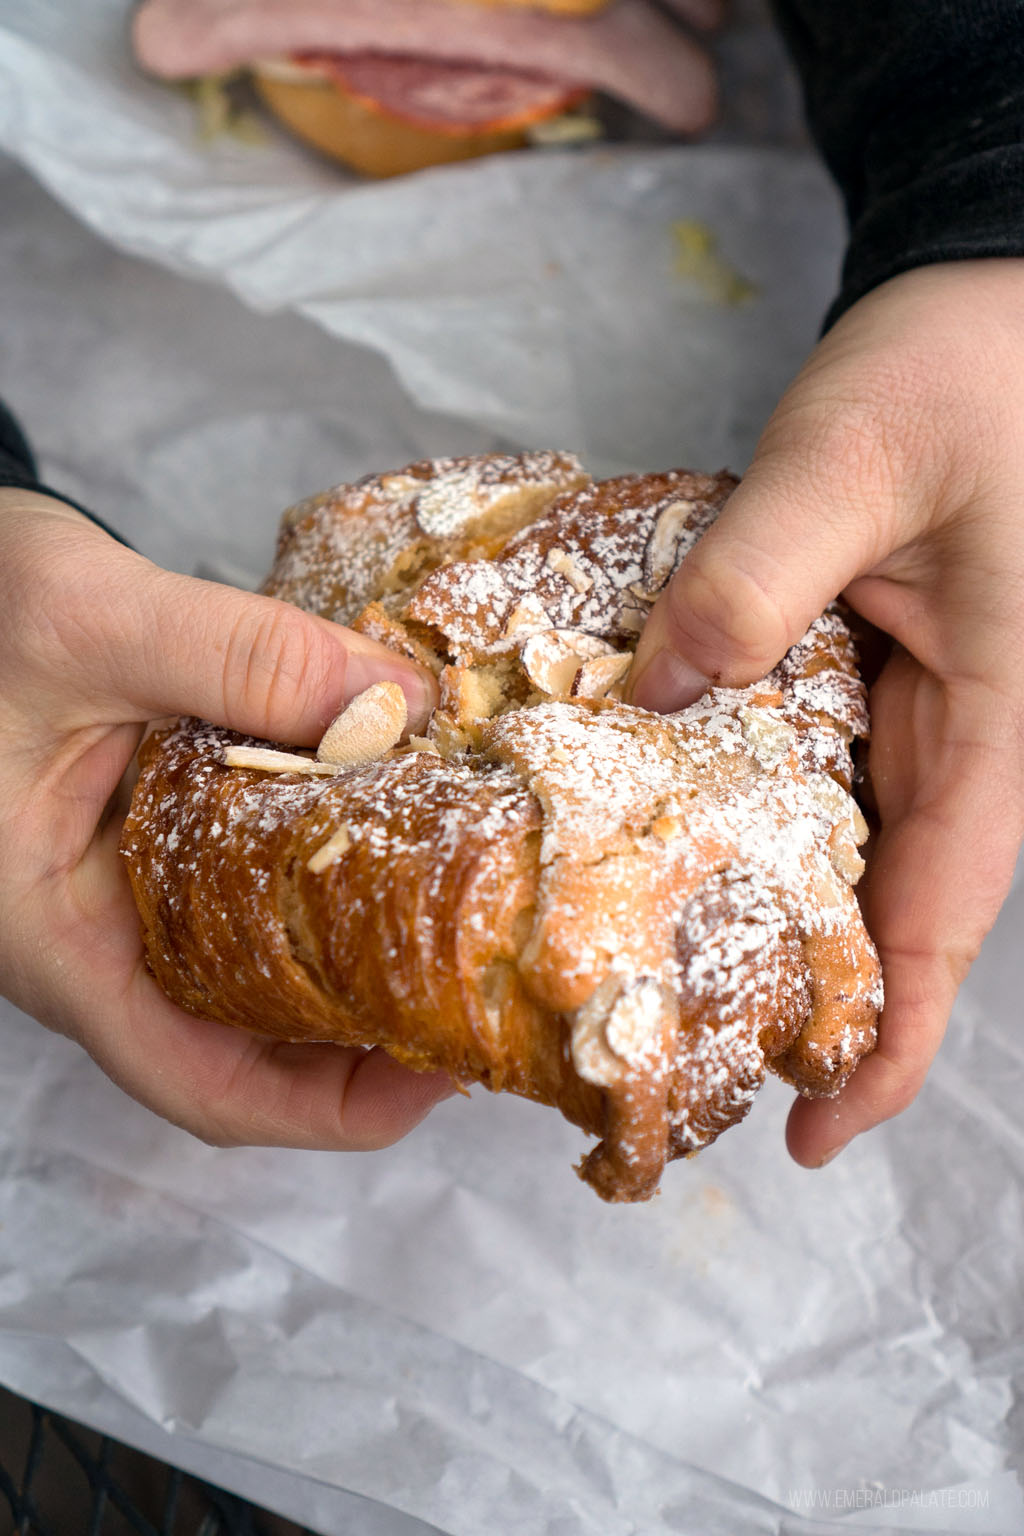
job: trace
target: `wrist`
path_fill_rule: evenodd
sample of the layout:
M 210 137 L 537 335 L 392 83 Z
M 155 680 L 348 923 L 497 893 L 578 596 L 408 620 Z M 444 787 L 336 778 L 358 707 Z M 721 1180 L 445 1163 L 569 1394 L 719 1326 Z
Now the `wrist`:
M 37 517 L 41 515 L 59 516 L 74 523 L 97 527 L 86 515 L 64 500 L 46 493 L 15 485 L 0 485 L 0 516 L 15 515 L 29 515 Z

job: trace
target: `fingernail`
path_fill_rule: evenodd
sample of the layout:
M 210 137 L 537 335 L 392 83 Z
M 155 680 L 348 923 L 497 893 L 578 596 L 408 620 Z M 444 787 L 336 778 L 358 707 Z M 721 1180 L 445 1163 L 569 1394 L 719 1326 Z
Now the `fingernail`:
M 355 652 L 350 654 L 345 680 L 349 697 L 357 694 L 374 683 L 386 680 L 398 683 L 405 695 L 408 717 L 408 730 L 416 735 L 424 728 L 437 701 L 436 684 L 430 675 L 416 667 L 397 658 L 393 660 L 376 649 L 365 653 Z
M 420 733 L 427 723 L 437 701 L 437 688 L 432 678 L 420 672 L 409 669 L 403 669 L 396 673 L 394 680 L 401 686 L 405 695 L 408 713 L 408 730 L 415 734 Z
M 657 652 L 642 670 L 630 689 L 630 700 L 639 707 L 666 713 L 683 708 L 698 699 L 710 687 L 710 681 L 675 652 L 663 648 Z
M 815 1165 L 818 1170 L 830 1163 L 844 1150 L 845 1144 L 841 1144 L 825 1154 Z

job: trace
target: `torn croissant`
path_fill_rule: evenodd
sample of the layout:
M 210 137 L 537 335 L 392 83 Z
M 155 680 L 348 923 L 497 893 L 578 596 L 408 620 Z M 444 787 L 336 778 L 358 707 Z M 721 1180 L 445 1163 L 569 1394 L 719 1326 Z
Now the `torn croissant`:
M 406 704 L 396 684 L 377 684 L 349 704 L 311 758 L 191 720 L 149 738 L 122 843 L 154 977 L 189 1012 L 288 1039 L 382 1046 L 403 1063 L 551 1104 L 597 1140 L 579 1171 L 605 1200 L 641 1200 L 655 1192 L 667 1161 L 694 1152 L 744 1116 L 769 1067 L 807 1096 L 835 1094 L 875 1041 L 881 970 L 854 897 L 866 827 L 851 794 L 851 746 L 869 727 L 852 641 L 838 610 L 828 609 L 761 684 L 742 690 L 712 688 L 693 706 L 663 718 L 623 703 L 622 684 L 648 608 L 734 488 L 734 478 L 675 471 L 592 482 L 571 454 L 534 453 L 421 463 L 313 497 L 285 514 L 274 568 L 263 590 L 379 640 L 437 674 L 441 701 L 424 735 L 403 743 Z

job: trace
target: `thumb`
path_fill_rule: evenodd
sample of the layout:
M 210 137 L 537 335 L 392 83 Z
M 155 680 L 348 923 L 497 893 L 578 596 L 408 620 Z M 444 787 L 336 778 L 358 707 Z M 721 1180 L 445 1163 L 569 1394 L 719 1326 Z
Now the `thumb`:
M 76 703 L 65 706 L 65 725 L 95 723 L 98 709 L 113 722 L 143 721 L 168 715 L 194 715 L 247 734 L 302 745 L 313 745 L 346 701 L 376 681 L 392 680 L 401 685 L 407 701 L 410 726 L 415 732 L 425 722 L 436 696 L 433 678 L 418 666 L 366 637 L 282 601 L 162 570 L 129 550 L 106 550 L 102 571 L 104 587 L 102 604 L 88 579 L 65 591 L 71 607 L 90 608 L 88 615 L 64 612 L 73 644 L 64 643 L 79 677 Z M 66 719 L 77 708 L 81 721 Z
M 765 677 L 835 596 L 879 558 L 880 524 L 892 523 L 878 512 L 887 500 L 863 486 L 856 472 L 838 456 L 831 472 L 822 473 L 820 453 L 808 453 L 806 443 L 790 436 L 784 446 L 759 456 L 712 526 L 685 559 L 652 610 L 637 648 L 628 686 L 628 699 L 640 707 L 669 712 L 693 702 L 711 685 L 743 687 Z

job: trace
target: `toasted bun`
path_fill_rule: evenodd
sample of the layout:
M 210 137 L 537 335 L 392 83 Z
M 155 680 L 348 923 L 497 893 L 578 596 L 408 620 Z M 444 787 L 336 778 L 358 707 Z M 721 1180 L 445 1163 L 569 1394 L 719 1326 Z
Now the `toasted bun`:
M 560 114 L 582 101 L 586 93 L 576 88 L 427 62 L 392 60 L 371 61 L 369 78 L 365 61 L 317 60 L 306 69 L 273 61 L 253 65 L 254 84 L 263 102 L 292 133 L 322 152 L 369 177 L 386 178 L 434 166 L 523 147 L 531 125 Z M 404 100 L 401 79 L 379 100 L 381 70 L 393 75 L 418 70 L 437 80 L 444 96 L 447 73 L 455 83 L 451 109 L 426 112 L 411 95 Z M 460 79 L 477 83 L 504 79 L 506 89 L 497 88 L 493 101 L 468 100 L 460 114 L 457 95 Z M 480 3 L 510 4 L 519 0 L 476 0 Z

